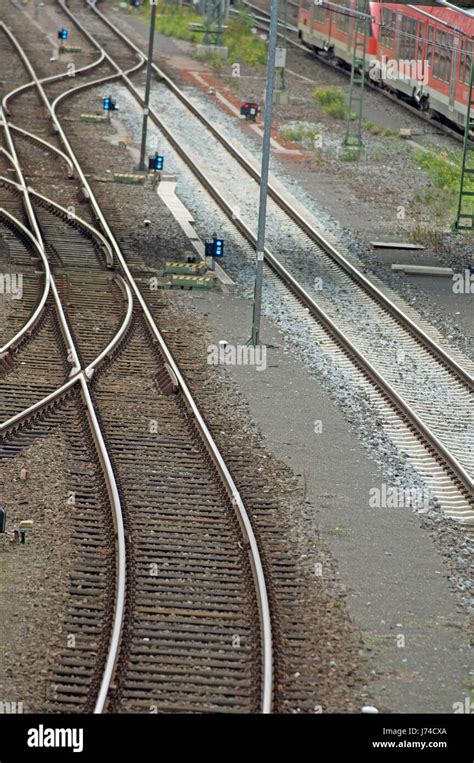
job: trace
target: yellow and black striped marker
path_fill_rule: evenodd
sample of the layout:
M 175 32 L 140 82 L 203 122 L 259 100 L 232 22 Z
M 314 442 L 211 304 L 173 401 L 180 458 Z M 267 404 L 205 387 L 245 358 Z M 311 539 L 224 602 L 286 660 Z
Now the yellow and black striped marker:
M 186 289 L 199 288 L 212 288 L 213 284 L 212 278 L 208 277 L 184 275 L 171 275 L 171 288 L 182 288 Z
M 208 269 L 204 262 L 194 263 L 165 262 L 164 270 L 164 274 L 191 275 L 205 275 Z

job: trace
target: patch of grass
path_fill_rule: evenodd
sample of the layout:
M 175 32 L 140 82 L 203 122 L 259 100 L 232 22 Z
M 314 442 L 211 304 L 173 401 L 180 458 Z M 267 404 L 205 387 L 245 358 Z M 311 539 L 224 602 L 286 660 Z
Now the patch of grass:
M 338 120 L 343 120 L 347 118 L 348 114 L 347 109 L 341 104 L 334 103 L 327 106 L 323 108 L 326 115 L 331 118 Z
M 432 186 L 419 192 L 417 196 L 420 203 L 428 205 L 435 214 L 442 219 L 446 219 L 454 213 L 459 191 L 461 164 L 460 156 L 453 152 L 446 152 L 436 153 L 429 151 L 416 151 L 414 157 L 418 165 L 426 171 L 432 182 Z M 465 190 L 474 191 L 474 180 L 468 176 L 465 180 Z
M 458 156 L 452 152 L 446 152 L 436 153 L 429 151 L 416 151 L 414 157 L 417 162 L 428 174 L 432 180 L 435 187 L 447 191 L 459 189 L 461 164 Z
M 203 34 L 199 32 L 194 31 L 189 28 L 189 23 L 201 23 L 203 19 L 187 7 L 174 5 L 164 5 L 158 8 L 155 26 L 156 30 L 164 35 L 194 43 L 198 42 L 202 42 Z M 150 15 L 150 8 L 148 4 L 144 4 L 139 15 L 149 20 Z
M 254 25 L 250 14 L 246 11 L 242 10 L 228 19 L 227 25 L 228 27 L 223 36 L 224 44 L 229 50 L 229 61 L 234 62 L 240 62 L 252 66 L 264 66 L 267 61 L 267 42 L 260 39 L 250 31 Z
M 363 128 L 373 135 L 379 135 L 382 137 L 390 137 L 397 136 L 397 133 L 391 130 L 380 125 L 375 124 L 369 120 L 363 120 L 362 123 Z
M 363 643 L 366 649 L 370 651 L 375 650 L 386 650 L 391 648 L 390 637 L 383 635 L 371 634 L 367 633 L 362 636 Z
M 319 88 L 314 91 L 313 96 L 327 116 L 334 119 L 341 120 L 346 119 L 348 115 L 348 111 L 344 104 L 344 96 L 342 90 L 336 87 L 331 87 L 327 88 Z
M 384 161 L 387 158 L 386 151 L 382 148 L 376 145 L 374 157 L 376 161 L 380 163 Z
M 426 248 L 436 250 L 443 247 L 443 238 L 440 234 L 433 230 L 432 226 L 421 222 L 417 220 L 414 230 L 411 232 L 410 237 L 413 242 L 426 247 Z M 446 208 L 444 208 L 444 214 L 446 214 Z
M 319 88 L 314 91 L 313 96 L 319 104 L 323 107 L 325 107 L 336 104 L 343 105 L 344 98 L 342 92 L 339 88 L 335 87 L 329 87 L 327 88 Z
M 295 122 L 286 124 L 279 127 L 279 134 L 286 140 L 298 143 L 309 143 L 314 144 L 315 140 L 320 134 L 316 126 L 310 124 L 305 122 Z
M 251 30 L 253 25 L 250 15 L 245 11 L 241 11 L 227 21 L 227 29 L 223 31 L 222 40 L 223 45 L 228 48 L 229 61 L 238 62 L 252 66 L 263 66 L 267 59 L 267 43 L 252 34 Z M 204 43 L 204 33 L 188 28 L 192 23 L 205 25 L 206 19 L 187 7 L 174 4 L 160 4 L 156 20 L 156 30 L 165 35 L 193 43 Z M 202 57 L 207 61 L 220 73 L 224 65 L 216 54 Z M 140 11 L 140 15 L 144 20 L 149 20 L 150 14 L 150 8 L 147 3 Z
M 360 150 L 348 147 L 339 152 L 338 157 L 341 161 L 357 161 L 360 156 Z

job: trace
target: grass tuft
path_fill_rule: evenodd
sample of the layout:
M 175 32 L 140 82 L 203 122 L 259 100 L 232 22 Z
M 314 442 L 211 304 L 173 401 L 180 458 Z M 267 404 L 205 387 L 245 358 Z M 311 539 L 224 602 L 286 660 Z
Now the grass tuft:
M 320 134 L 316 126 L 305 122 L 295 122 L 283 125 L 279 127 L 279 134 L 286 140 L 297 143 L 311 143 L 313 146 L 315 140 Z
M 267 43 L 251 33 L 253 24 L 249 13 L 245 11 L 240 12 L 228 20 L 227 29 L 223 31 L 222 40 L 223 46 L 228 48 L 229 60 L 255 67 L 262 66 L 267 62 Z M 206 19 L 187 7 L 174 4 L 162 4 L 158 8 L 158 13 L 156 19 L 156 29 L 164 35 L 194 43 L 204 43 L 204 33 L 188 28 L 191 23 L 201 24 L 205 27 Z M 204 57 L 218 73 L 224 67 L 217 62 L 218 56 L 211 54 Z M 140 16 L 147 21 L 150 17 L 150 8 L 146 3 L 140 12 Z
M 336 87 L 316 89 L 313 94 L 314 99 L 318 102 L 326 116 L 338 120 L 342 120 L 347 118 L 348 114 L 347 108 L 344 105 L 344 96 L 342 90 Z

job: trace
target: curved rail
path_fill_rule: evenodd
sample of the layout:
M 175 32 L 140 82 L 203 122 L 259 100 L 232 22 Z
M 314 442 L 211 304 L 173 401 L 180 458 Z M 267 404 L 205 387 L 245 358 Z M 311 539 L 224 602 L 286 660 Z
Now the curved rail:
M 249 518 L 239 492 L 216 444 L 213 439 L 183 378 L 132 276 L 85 177 L 56 115 L 56 106 L 68 95 L 89 84 L 80 86 L 58 96 L 51 106 L 41 85 L 24 53 L 19 49 L 20 54 L 39 92 L 45 106 L 51 115 L 54 127 L 73 162 L 78 176 L 88 192 L 90 203 L 101 226 L 110 242 L 136 300 L 140 304 L 144 317 L 181 389 L 182 394 L 208 452 L 237 513 L 243 536 L 250 550 L 250 560 L 255 579 L 261 622 L 261 632 L 263 665 L 262 688 L 262 711 L 268 713 L 271 709 L 273 685 L 271 624 L 266 584 L 258 547 Z M 122 598 L 114 616 L 114 625 L 106 668 L 104 672 L 95 712 L 102 712 L 113 675 L 121 634 L 121 624 L 124 610 Z M 80 373 L 80 378 L 91 424 L 107 477 L 112 474 L 110 461 L 97 422 L 92 416 L 93 408 L 84 374 Z M 120 506 L 115 484 L 108 485 L 112 506 Z M 127 79 L 127 74 L 114 64 L 117 74 L 104 79 L 120 77 Z M 118 578 L 118 586 L 126 583 L 123 565 Z M 124 559 L 125 545 L 119 551 L 119 557 Z M 96 47 L 100 47 L 88 33 L 84 32 Z M 134 71 L 143 64 L 143 57 L 139 54 L 140 60 Z M 119 517 L 122 522 L 121 513 L 114 511 L 114 518 Z M 123 541 L 123 523 L 120 530 L 120 536 Z M 68 9 L 61 3 L 65 11 L 71 15 Z M 13 146 L 12 154 L 17 162 Z
M 25 206 L 29 220 L 36 235 L 35 240 L 39 248 L 40 255 L 42 260 L 46 257 L 41 237 L 36 221 L 32 221 L 33 211 L 25 194 L 25 185 L 22 175 L 18 172 L 19 164 L 18 159 L 10 131 L 17 128 L 6 120 L 5 114 L 10 114 L 8 107 L 8 101 L 14 94 L 18 94 L 24 90 L 34 86 L 36 82 L 32 81 L 24 84 L 6 94 L 0 107 L 0 127 L 4 128 L 8 143 L 10 148 L 10 152 L 3 148 L 1 150 L 8 158 L 15 170 L 20 183 L 17 187 L 23 195 Z M 48 295 L 49 290 L 53 288 L 48 264 L 48 275 L 40 305 L 16 335 L 0 349 L 2 353 L 8 352 L 36 323 L 39 319 Z M 4 32 L 21 57 L 25 67 L 31 74 L 31 68 L 27 65 L 28 61 L 13 35 L 4 22 L 0 20 L 0 27 Z M 81 74 L 98 65 L 104 60 L 105 54 L 102 50 L 97 60 L 75 71 L 75 75 Z M 43 79 L 43 82 L 50 82 L 63 79 L 70 76 L 66 71 Z M 75 362 L 76 369 L 80 367 L 76 353 Z M 66 155 L 58 149 L 58 153 L 67 161 Z M 64 331 L 64 325 L 60 316 L 61 327 Z M 11 180 L 4 178 L 8 182 L 15 184 Z M 73 345 L 71 349 L 75 355 L 75 349 Z M 42 142 L 37 136 L 33 136 Z
M 250 561 L 254 576 L 259 607 L 261 624 L 263 665 L 261 709 L 263 713 L 271 713 L 273 688 L 272 634 L 270 612 L 266 582 L 258 546 L 248 514 L 242 499 L 228 468 L 198 408 L 174 358 L 159 330 L 136 284 L 124 258 L 91 189 L 76 160 L 66 137 L 60 128 L 64 142 L 90 195 L 90 200 L 96 214 L 108 236 L 129 283 L 142 310 L 149 327 L 157 341 L 162 352 L 178 383 L 187 406 L 193 417 L 205 445 L 236 511 L 242 533 L 250 549 Z M 93 37 L 74 16 L 62 0 L 57 0 L 61 6 L 77 27 L 90 41 L 96 47 L 101 47 Z M 128 78 L 106 53 L 107 58 L 123 79 L 131 84 Z M 53 105 L 54 111 L 59 100 L 57 98 Z
M 45 281 L 42 295 L 35 309 L 30 317 L 21 329 L 4 345 L 0 349 L 0 356 L 3 355 L 15 347 L 15 346 L 26 333 L 34 327 L 42 312 L 49 294 L 51 282 L 51 276 L 49 263 L 44 251 L 37 240 L 21 221 L 16 218 L 5 209 L 0 208 L 0 215 L 10 220 L 11 224 L 19 229 L 30 241 L 42 262 L 44 270 Z M 6 178 L 0 177 L 0 182 L 7 180 Z
M 71 213 L 65 208 L 57 202 L 46 197 L 30 187 L 27 188 L 30 194 L 46 204 L 56 209 L 66 217 L 70 223 L 77 222 L 79 226 L 87 230 L 91 235 L 93 237 L 97 238 L 101 245 L 104 249 L 106 254 L 106 262 L 108 267 L 112 268 L 114 264 L 113 252 L 108 241 L 103 234 L 82 218 L 75 213 Z
M 134 307 L 132 294 L 128 284 L 120 274 L 115 274 L 114 279 L 121 289 L 127 304 L 127 311 L 121 326 L 109 343 L 94 361 L 88 365 L 84 372 L 88 379 L 92 378 L 94 373 L 103 360 L 113 352 L 120 341 L 125 334 L 130 325 Z
M 116 572 L 115 607 L 108 654 L 94 711 L 99 714 L 103 711 L 115 667 L 121 636 L 125 606 L 126 552 L 123 517 L 121 503 L 115 476 L 89 390 L 87 376 L 82 372 L 75 344 L 67 323 L 58 292 L 52 275 L 50 283 L 61 328 L 69 351 L 73 358 L 74 365 L 70 375 L 79 379 L 90 429 L 101 465 L 111 507 L 112 516 L 116 537 Z M 15 167 L 29 220 L 41 249 L 44 253 L 44 245 L 28 191 L 7 122 L 3 119 L 3 126 Z M 24 64 L 41 96 L 44 104 L 58 128 L 58 132 L 62 131 L 44 91 L 28 58 L 12 33 L 1 21 L 1 26 L 18 52 Z M 5 109 L 6 102 L 4 97 L 1 106 Z
M 59 149 L 50 143 L 36 135 L 17 126 L 11 122 L 8 122 L 10 129 L 18 133 L 27 139 L 40 144 L 42 146 L 47 150 L 60 156 L 67 165 L 69 170 L 68 175 L 71 179 L 73 176 L 73 166 L 71 161 L 67 155 Z

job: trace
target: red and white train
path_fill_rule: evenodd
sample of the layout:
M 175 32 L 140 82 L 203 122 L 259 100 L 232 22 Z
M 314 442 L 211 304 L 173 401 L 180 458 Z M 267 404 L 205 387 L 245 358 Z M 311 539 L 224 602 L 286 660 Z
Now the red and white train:
M 462 9 L 445 2 L 421 6 L 369 2 L 367 12 L 366 75 L 382 86 L 410 99 L 431 116 L 437 115 L 461 127 L 465 126 L 471 74 L 474 33 L 474 9 Z M 336 3 L 325 0 L 300 0 L 298 20 L 299 37 L 310 48 L 346 65 L 352 65 L 358 0 L 340 0 Z M 359 45 L 363 39 L 359 34 Z

